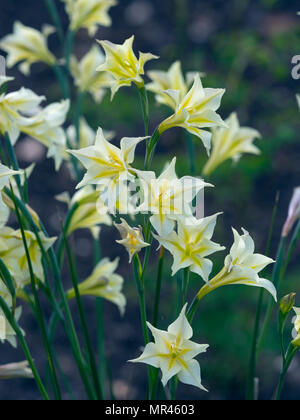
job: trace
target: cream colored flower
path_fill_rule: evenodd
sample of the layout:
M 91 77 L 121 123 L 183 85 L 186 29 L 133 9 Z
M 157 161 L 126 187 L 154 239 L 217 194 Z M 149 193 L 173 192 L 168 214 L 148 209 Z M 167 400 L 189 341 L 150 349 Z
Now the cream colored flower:
M 30 283 L 30 274 L 26 255 L 22 238 L 21 231 L 16 229 L 16 231 L 9 227 L 2 227 L 0 230 L 0 257 L 4 262 L 10 272 L 15 283 L 17 294 L 26 284 Z M 25 231 L 26 240 L 33 269 L 35 276 L 43 282 L 44 280 L 44 273 L 42 263 L 42 254 L 37 240 L 34 234 L 29 231 Z M 39 233 L 41 241 L 46 251 L 52 246 L 56 239 L 57 238 L 48 238 L 41 232 Z
M 0 132 L 3 136 L 7 132 L 13 146 L 18 139 L 23 127 L 29 124 L 31 122 L 24 115 L 33 110 L 37 109 L 38 107 L 45 98 L 44 96 L 39 96 L 29 89 L 21 88 L 20 90 L 6 94 L 2 93 L 0 96 Z M 0 76 L 0 88 L 6 83 L 14 79 L 8 77 Z
M 288 216 L 283 228 L 282 235 L 284 237 L 288 236 L 294 225 L 297 220 L 300 219 L 300 187 L 298 187 L 294 189 L 294 191 L 293 196 L 289 206 L 288 215 Z
M 0 380 L 7 379 L 11 379 L 22 378 L 31 379 L 34 377 L 31 369 L 30 369 L 28 361 L 24 361 L 24 362 L 13 363 L 0 366 Z
M 174 262 L 172 268 L 173 276 L 181 269 L 189 268 L 193 272 L 197 274 L 207 283 L 212 270 L 213 264 L 207 257 L 213 253 L 226 249 L 211 240 L 216 224 L 217 218 L 219 214 L 215 214 L 215 215 L 198 220 L 193 217 L 186 218 L 184 217 L 178 218 L 178 233 L 174 231 L 165 236 L 153 235 L 159 242 L 161 246 L 165 247 L 171 253 L 174 258 Z
M 20 128 L 22 132 L 34 138 L 48 148 L 47 158 L 53 158 L 55 162 L 55 167 L 58 171 L 64 159 L 67 160 L 69 157 L 66 151 L 66 135 L 62 127 L 66 119 L 70 106 L 70 100 L 64 100 L 58 103 L 53 103 L 48 106 L 39 112 L 34 116 L 27 119 L 27 124 Z
M 176 110 L 174 114 L 160 124 L 159 129 L 160 134 L 173 127 L 181 127 L 186 129 L 187 131 L 201 139 L 208 153 L 210 152 L 211 146 L 211 133 L 205 130 L 206 128 L 219 127 L 217 126 L 228 127 L 216 112 L 220 106 L 222 97 L 225 92 L 223 89 L 219 89 L 203 88 L 199 75 L 196 75 L 195 77 L 193 86 L 183 99 L 181 101 L 181 95 L 179 90 L 168 90 L 164 93 L 169 97 L 173 103 L 173 108 Z
M 240 158 L 243 153 L 260 154 L 260 150 L 253 144 L 254 140 L 261 137 L 259 132 L 254 129 L 246 127 L 240 127 L 239 121 L 236 113 L 232 113 L 226 121 L 228 128 L 221 127 L 213 129 L 213 134 L 212 139 L 213 149 L 210 157 L 203 171 L 204 175 L 210 175 L 220 164 L 229 159 L 236 161 Z
M 133 228 L 129 226 L 127 222 L 123 219 L 121 219 L 122 224 L 113 224 L 118 230 L 120 234 L 122 239 L 117 241 L 116 242 L 125 247 L 129 254 L 129 262 L 131 263 L 134 255 L 138 253 L 144 248 L 151 245 L 144 241 L 143 231 L 141 226 L 138 228 Z
M 81 28 L 86 28 L 89 32 L 90 36 L 94 36 L 99 26 L 111 26 L 111 19 L 108 13 L 109 9 L 117 4 L 117 0 L 63 0 L 66 4 L 66 10 L 69 16 L 71 22 L 70 26 L 73 31 L 77 31 Z
M 243 229 L 243 235 L 239 235 L 237 231 L 233 229 L 234 239 L 234 243 L 230 251 L 230 254 L 226 257 L 223 269 L 206 285 L 202 288 L 198 294 L 198 300 L 202 299 L 207 294 L 220 287 L 229 285 L 240 284 L 244 285 L 265 288 L 277 301 L 277 293 L 273 283 L 268 280 L 260 278 L 258 274 L 268 265 L 274 263 L 272 259 L 260 254 L 255 254 L 255 244 L 248 232 Z
M 70 223 L 67 230 L 66 234 L 69 235 L 76 230 L 86 228 L 91 230 L 92 234 L 96 233 L 95 237 L 99 232 L 98 228 L 100 224 L 104 224 L 110 226 L 112 223 L 111 217 L 105 212 L 99 212 L 97 206 L 99 197 L 99 193 L 92 187 L 94 186 L 87 185 L 76 192 L 72 198 L 69 197 L 68 193 L 64 193 L 57 196 L 56 195 L 56 199 L 67 203 L 70 209 L 76 204 L 78 207 L 74 212 Z
M 97 70 L 101 72 L 108 72 L 114 79 L 111 85 L 112 97 L 113 98 L 117 91 L 123 86 L 130 86 L 133 82 L 139 87 L 144 87 L 144 81 L 142 77 L 145 73 L 144 70 L 144 66 L 148 61 L 159 58 L 150 53 L 139 53 L 139 60 L 136 56 L 133 51 L 134 36 L 133 36 L 124 42 L 124 44 L 114 44 L 108 41 L 99 41 L 103 48 L 106 54 L 106 59 L 105 63 L 99 66 Z
M 96 139 L 95 145 L 79 150 L 69 150 L 69 153 L 73 154 L 83 165 L 88 170 L 82 181 L 78 184 L 77 188 L 90 184 L 109 186 L 117 186 L 118 182 L 125 179 L 131 180 L 135 179 L 134 171 L 130 165 L 131 165 L 134 160 L 136 146 L 142 141 L 146 139 L 146 137 L 140 138 L 123 138 L 121 141 L 121 147 L 119 148 L 108 142 L 104 137 L 103 130 L 99 128 Z
M 139 358 L 129 361 L 136 363 L 145 363 L 162 370 L 162 380 L 163 386 L 166 386 L 169 380 L 173 377 L 177 375 L 179 381 L 186 384 L 195 386 L 202 390 L 207 391 L 202 385 L 201 380 L 200 365 L 194 358 L 198 355 L 205 352 L 209 346 L 205 344 L 198 344 L 190 340 L 193 334 L 193 331 L 185 315 L 187 303 L 183 308 L 177 320 L 169 326 L 167 331 L 160 330 L 154 327 L 149 322 L 147 324 L 152 333 L 155 342 L 147 344 L 143 353 Z
M 101 102 L 106 92 L 106 88 L 109 88 L 112 81 L 112 77 L 106 72 L 100 72 L 96 71 L 97 67 L 104 63 L 105 59 L 105 56 L 96 44 L 81 60 L 79 63 L 73 55 L 71 58 L 71 73 L 80 92 L 87 92 L 91 94 L 96 102 L 99 103 Z
M 115 273 L 119 263 L 119 259 L 118 258 L 111 263 L 106 257 L 96 266 L 91 276 L 79 285 L 79 290 L 81 295 L 85 295 L 101 297 L 115 303 L 118 307 L 121 313 L 124 314 L 126 303 L 126 299 L 122 291 L 123 284 L 124 280 L 121 276 Z M 69 300 L 75 297 L 75 291 L 72 289 L 67 294 Z
M 72 147 L 80 149 L 95 145 L 96 131 L 92 128 L 89 125 L 84 117 L 80 118 L 79 131 L 79 142 L 77 142 L 77 135 L 75 126 L 69 126 L 67 130 L 67 136 L 70 143 Z M 115 137 L 115 133 L 111 131 L 105 131 L 104 129 L 103 133 L 106 140 L 110 141 Z
M 47 44 L 47 36 L 54 31 L 49 29 L 49 25 L 44 27 L 42 32 L 39 31 L 30 27 L 25 26 L 19 22 L 15 22 L 13 30 L 13 33 L 3 38 L 0 42 L 0 48 L 7 52 L 7 66 L 10 68 L 16 64 L 22 62 L 19 67 L 20 71 L 26 75 L 30 74 L 30 65 L 36 62 L 43 62 L 51 66 L 53 66 L 55 62 L 55 57 L 49 50 Z
M 296 347 L 300 347 L 300 308 L 294 307 L 294 312 L 295 310 L 296 316 L 294 321 L 294 325 L 295 329 L 297 335 L 296 336 L 292 342 L 293 346 Z
M 181 215 L 192 216 L 191 204 L 198 193 L 205 187 L 212 186 L 199 179 L 188 176 L 178 179 L 175 169 L 176 163 L 176 158 L 174 158 L 171 163 L 157 179 L 154 172 L 136 171 L 137 174 L 141 181 L 142 185 L 143 195 L 144 195 L 142 204 L 138 207 L 137 212 L 148 212 L 152 213 L 150 220 L 156 231 L 161 235 L 167 235 L 173 230 L 175 223 L 174 219 Z
M 16 171 L 12 170 L 4 165 L 0 163 L 0 214 L 1 214 L 0 218 L 2 222 L 2 226 L 4 224 L 3 221 L 5 222 L 6 220 L 7 211 L 5 210 L 5 206 L 3 202 L 1 192 L 3 189 L 8 183 L 11 178 L 15 175 L 21 174 L 20 173 L 20 171 Z M 0 225 L 1 227 L 1 223 L 0 221 Z
M 5 317 L 1 309 L 0 310 L 0 320 L 1 318 L 3 319 L 4 317 L 5 323 L 4 331 L 4 334 L 0 338 L 0 342 L 5 343 L 3 342 L 7 341 L 15 348 L 17 347 L 17 343 L 16 334 L 15 332 Z M 18 307 L 15 312 L 15 320 L 18 322 L 22 314 L 22 307 Z
M 147 73 L 152 82 L 146 85 L 146 88 L 150 91 L 155 93 L 156 101 L 161 104 L 164 104 L 170 107 L 176 112 L 176 106 L 172 98 L 165 94 L 164 91 L 171 90 L 175 90 L 179 92 L 180 101 L 182 101 L 188 92 L 190 87 L 193 82 L 195 75 L 200 74 L 195 72 L 190 72 L 186 74 L 186 80 L 182 72 L 181 62 L 179 60 L 172 64 L 172 65 L 168 71 L 160 71 L 154 70 Z

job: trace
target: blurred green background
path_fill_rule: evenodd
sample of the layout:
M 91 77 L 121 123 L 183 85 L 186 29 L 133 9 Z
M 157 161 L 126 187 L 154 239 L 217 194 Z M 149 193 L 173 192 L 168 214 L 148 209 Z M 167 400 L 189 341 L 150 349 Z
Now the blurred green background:
M 299 81 L 293 80 L 291 58 L 300 53 L 298 12 L 297 1 L 263 0 L 259 1 L 239 0 L 218 1 L 214 0 L 121 0 L 119 6 L 112 8 L 113 27 L 99 30 L 96 38 L 121 43 L 132 34 L 136 35 L 135 50 L 157 54 L 161 59 L 148 64 L 147 69 L 167 69 L 176 60 L 181 59 L 184 71 L 198 71 L 207 73 L 203 83 L 205 87 L 227 88 L 219 114 L 225 119 L 233 111 L 237 111 L 242 124 L 259 130 L 263 137 L 257 143 L 262 152 L 261 156 L 245 156 L 235 165 L 227 161 L 210 177 L 215 189 L 206 193 L 205 211 L 207 216 L 223 210 L 215 235 L 216 242 L 230 246 L 232 239 L 231 226 L 247 229 L 255 239 L 258 252 L 264 253 L 276 192 L 280 192 L 279 208 L 271 254 L 274 258 L 293 188 L 300 184 L 300 147 L 299 138 L 300 118 L 295 96 L 299 91 Z M 208 353 L 200 358 L 204 385 L 210 390 L 209 394 L 200 393 L 192 387 L 179 386 L 179 398 L 208 399 L 243 399 L 255 312 L 259 290 L 237 286 L 220 289 L 204 299 L 195 324 L 195 341 L 211 344 Z M 128 265 L 126 253 L 112 242 L 119 235 L 104 228 L 101 236 L 103 255 L 113 258 L 121 253 L 122 257 L 120 270 L 125 278 L 125 293 L 128 299 L 126 316 L 121 320 L 116 309 L 109 304 L 105 305 L 105 324 L 116 395 L 120 398 L 145 398 L 141 390 L 146 374 L 146 367 L 126 364 L 126 360 L 135 357 L 142 342 L 142 335 L 139 329 L 137 299 L 131 269 Z M 112 103 L 108 93 L 101 105 L 96 105 L 88 95 L 84 101 L 84 112 L 88 121 L 95 129 L 99 126 L 116 131 L 118 139 L 125 136 L 142 136 L 143 126 L 136 89 L 125 88 L 120 90 Z M 65 167 L 56 175 L 52 164 L 36 152 L 37 166 L 31 180 L 30 201 L 54 234 L 59 230 L 59 216 L 66 210 L 53 200 L 54 195 L 66 190 L 73 191 L 74 186 Z M 0 37 L 10 33 L 15 19 L 39 29 L 49 20 L 42 0 L 11 0 L 0 5 Z M 280 349 L 274 316 L 258 365 L 258 375 L 260 379 L 260 398 L 271 399 L 280 371 Z M 174 155 L 178 157 L 177 167 L 178 175 L 186 175 L 189 170 L 184 131 L 175 129 L 165 133 L 160 142 L 154 165 L 159 172 Z M 40 94 L 45 94 L 50 102 L 60 98 L 60 90 L 50 70 L 39 64 L 33 66 L 31 78 L 25 78 L 14 68 L 8 72 L 16 78 L 11 87 L 27 86 Z M 176 279 L 170 277 L 171 259 L 167 259 L 163 286 L 161 327 L 165 327 L 176 317 Z M 74 240 L 82 278 L 90 273 L 92 248 L 89 233 L 79 231 Z M 34 386 L 22 381 L 0 384 L 0 398 L 37 398 Z M 300 292 L 300 265 L 298 247 L 279 296 L 291 291 Z M 282 396 L 286 399 L 300 399 L 300 360 L 298 356 L 291 370 Z M 62 363 L 71 378 L 78 396 L 83 396 L 65 346 L 63 335 L 59 330 L 57 342 Z M 34 355 L 42 367 L 43 361 L 36 347 L 40 341 L 35 323 L 29 314 L 23 317 L 23 326 L 31 340 Z M 85 31 L 80 31 L 76 37 L 75 52 L 79 58 L 89 50 L 94 41 L 90 39 Z M 167 108 L 157 106 L 150 94 L 152 130 L 165 117 L 170 114 Z M 196 171 L 199 176 L 207 158 L 200 140 L 194 139 L 196 154 Z M 6 346 L 0 346 L 0 362 L 8 362 L 23 356 Z M 21 141 L 17 151 L 25 168 L 35 153 L 24 148 Z M 155 265 L 147 281 L 149 303 L 151 307 Z M 55 36 L 50 38 L 50 46 L 59 57 L 61 53 Z M 95 310 L 90 299 L 90 326 L 95 329 Z M 191 297 L 201 284 L 198 278 L 192 278 Z M 216 271 L 221 266 L 225 254 L 214 257 Z M 62 3 L 57 1 L 65 23 L 67 19 Z M 300 293 L 296 302 L 300 305 Z

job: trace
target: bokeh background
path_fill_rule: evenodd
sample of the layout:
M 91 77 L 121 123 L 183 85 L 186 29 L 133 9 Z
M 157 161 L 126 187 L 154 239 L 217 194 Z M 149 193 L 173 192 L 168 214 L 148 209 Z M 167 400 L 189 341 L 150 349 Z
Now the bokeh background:
M 216 242 L 230 246 L 232 240 L 231 227 L 246 228 L 254 236 L 259 252 L 264 252 L 276 193 L 280 192 L 279 209 L 271 251 L 274 258 L 293 188 L 300 184 L 300 147 L 299 138 L 300 118 L 295 96 L 299 91 L 299 82 L 291 78 L 291 58 L 300 52 L 299 33 L 298 0 L 226 0 L 120 0 L 120 4 L 110 10 L 114 25 L 110 28 L 99 28 L 96 38 L 121 43 L 132 34 L 136 35 L 135 49 L 160 55 L 160 60 L 148 64 L 148 69 L 167 69 L 175 60 L 181 59 L 184 71 L 205 71 L 204 86 L 227 89 L 221 108 L 221 114 L 225 119 L 233 111 L 237 111 L 242 124 L 256 128 L 262 133 L 262 139 L 257 142 L 262 152 L 261 156 L 244 156 L 237 165 L 227 162 L 220 167 L 211 178 L 216 188 L 206 193 L 206 215 L 224 211 L 215 233 Z M 211 344 L 208 353 L 200 358 L 204 385 L 211 391 L 207 395 L 191 387 L 179 386 L 178 398 L 207 399 L 244 399 L 245 382 L 258 294 L 256 289 L 237 286 L 220 289 L 204 299 L 195 324 L 195 341 Z M 136 357 L 143 342 L 139 321 L 139 313 L 133 276 L 125 253 L 114 242 L 118 235 L 114 230 L 104 228 L 101 235 L 102 255 L 113 258 L 121 254 L 120 272 L 125 278 L 125 293 L 129 301 L 124 318 L 120 318 L 117 308 L 108 303 L 104 305 L 105 332 L 107 340 L 106 351 L 110 358 L 116 398 L 142 399 L 146 370 L 144 366 L 127 364 L 126 360 Z M 58 234 L 60 228 L 59 221 L 67 210 L 53 199 L 55 195 L 67 190 L 73 193 L 74 185 L 65 166 L 55 174 L 53 162 L 45 159 L 45 149 L 33 140 L 21 139 L 16 147 L 22 168 L 35 161 L 37 165 L 30 182 L 30 204 L 39 213 L 52 234 Z M 142 136 L 143 126 L 136 90 L 123 88 L 112 103 L 108 93 L 99 106 L 87 95 L 84 101 L 84 113 L 91 126 L 116 131 L 118 139 L 124 136 Z M 40 29 L 43 23 L 51 23 L 42 0 L 0 0 L 0 38 L 11 32 L 14 20 L 20 20 L 26 25 Z M 264 344 L 258 366 L 260 381 L 260 398 L 271 399 L 280 369 L 280 352 L 274 313 L 274 319 Z M 8 73 L 16 78 L 9 88 L 29 87 L 39 94 L 46 95 L 49 102 L 61 99 L 59 87 L 51 71 L 43 65 L 35 64 L 30 77 L 26 78 L 15 68 Z M 183 130 L 174 130 L 164 133 L 154 164 L 158 172 L 174 155 L 178 157 L 178 175 L 188 174 L 189 166 Z M 163 283 L 161 327 L 167 326 L 176 316 L 176 279 L 169 277 L 171 260 L 168 259 Z M 82 280 L 92 271 L 93 244 L 88 232 L 83 231 L 76 234 L 73 243 Z M 58 330 L 56 345 L 63 368 L 68 375 L 77 398 L 85 398 L 63 332 Z M 39 395 L 33 382 L 18 380 L 11 382 L 0 382 L 0 399 L 37 399 Z M 34 358 L 42 370 L 45 362 L 37 325 L 25 306 L 21 325 L 26 332 Z M 280 291 L 280 295 L 293 291 L 300 292 L 299 246 Z M 299 356 L 291 369 L 283 395 L 284 399 L 300 399 L 300 360 Z M 90 49 L 94 42 L 83 29 L 76 37 L 75 54 L 79 58 Z M 0 364 L 24 359 L 22 352 L 5 345 L 0 345 Z M 151 94 L 151 128 L 169 114 L 168 109 L 157 106 Z M 199 140 L 195 139 L 196 172 L 199 176 L 207 158 Z M 87 298 L 86 303 L 91 330 L 96 343 L 96 323 L 95 300 Z M 154 278 L 152 273 L 147 280 L 149 312 L 151 308 Z M 62 54 L 57 38 L 54 34 L 50 39 L 50 46 L 59 58 Z M 62 1 L 56 1 L 67 29 L 67 20 Z M 191 294 L 199 288 L 199 278 L 192 278 Z M 222 263 L 223 254 L 215 258 L 217 269 Z M 66 273 L 65 281 L 67 287 L 69 280 Z

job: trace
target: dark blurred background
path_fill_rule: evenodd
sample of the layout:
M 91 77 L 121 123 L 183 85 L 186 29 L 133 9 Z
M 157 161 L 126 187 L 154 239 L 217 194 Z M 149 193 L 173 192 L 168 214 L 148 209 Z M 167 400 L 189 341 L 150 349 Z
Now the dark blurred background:
M 253 1 L 247 0 L 210 1 L 184 0 L 121 0 L 119 5 L 111 9 L 113 24 L 111 28 L 101 28 L 95 38 L 121 43 L 132 34 L 136 35 L 135 50 L 157 54 L 161 59 L 148 64 L 147 69 L 167 69 L 176 60 L 181 59 L 184 71 L 199 71 L 207 74 L 203 82 L 205 87 L 227 88 L 220 111 L 224 119 L 233 111 L 237 111 L 242 124 L 258 129 L 263 137 L 257 143 L 262 152 L 261 156 L 243 156 L 237 165 L 227 162 L 217 169 L 211 180 L 216 188 L 206 194 L 206 214 L 225 211 L 215 232 L 215 241 L 230 246 L 232 239 L 231 226 L 247 229 L 255 239 L 258 252 L 264 253 L 276 192 L 280 192 L 279 209 L 272 246 L 272 257 L 274 257 L 293 188 L 300 184 L 299 112 L 295 96 L 299 91 L 299 82 L 292 79 L 291 57 L 300 53 L 299 32 L 298 1 L 270 0 Z M 209 394 L 199 393 L 195 388 L 179 385 L 179 398 L 210 399 L 243 399 L 258 292 L 255 288 L 236 287 L 220 289 L 205 298 L 198 315 L 195 328 L 195 341 L 210 344 L 209 352 L 200 358 L 204 385 L 210 390 Z M 116 232 L 105 228 L 100 236 L 104 255 L 113 258 L 122 253 L 120 272 L 125 276 L 125 293 L 128 299 L 126 315 L 121 320 L 116 308 L 109 303 L 105 304 L 106 348 L 110 358 L 116 396 L 120 398 L 140 399 L 145 397 L 141 391 L 146 375 L 146 366 L 126 364 L 126 360 L 137 356 L 143 341 L 138 319 L 137 299 L 131 268 L 127 263 L 127 255 L 111 241 L 118 238 Z M 38 163 L 30 182 L 30 203 L 39 213 L 52 234 L 59 233 L 59 217 L 66 211 L 52 197 L 66 190 L 74 192 L 74 185 L 65 166 L 56 174 L 52 161 L 45 160 L 45 151 L 35 141 L 19 141 L 17 150 L 22 167 L 27 167 L 33 160 Z M 84 113 L 90 125 L 116 131 L 118 139 L 124 136 L 142 136 L 143 125 L 135 88 L 122 88 L 111 104 L 109 93 L 99 106 L 87 95 L 84 102 Z M 42 0 L 0 0 L 0 38 L 12 32 L 13 21 L 19 20 L 26 25 L 40 29 L 43 23 L 51 23 Z M 275 319 L 270 329 L 259 362 L 260 398 L 271 399 L 280 371 L 280 351 Z M 52 72 L 42 64 L 32 65 L 31 77 L 25 77 L 15 68 L 8 73 L 16 78 L 9 88 L 29 87 L 39 94 L 46 95 L 49 102 L 60 100 L 60 91 Z M 175 130 L 165 133 L 161 140 L 155 165 L 157 170 L 161 170 L 166 162 L 176 155 L 178 175 L 186 175 L 189 169 L 183 130 Z M 167 262 L 163 285 L 161 327 L 165 327 L 175 318 L 176 280 L 170 277 L 170 258 Z M 83 279 L 92 271 L 92 243 L 89 233 L 84 231 L 76 234 L 74 242 L 80 272 Z M 0 399 L 19 399 L 40 398 L 32 381 L 0 382 Z M 59 329 L 56 343 L 62 365 L 70 377 L 77 397 L 84 398 L 63 333 Z M 35 322 L 25 307 L 21 325 L 26 330 L 32 353 L 42 370 L 44 364 L 40 338 Z M 300 290 L 299 246 L 279 295 Z M 297 358 L 290 373 L 282 396 L 286 399 L 299 399 L 300 359 Z M 83 29 L 76 36 L 75 53 L 79 58 L 90 49 L 94 42 Z M 22 352 L 5 345 L 0 345 L 0 363 L 22 360 Z M 157 106 L 151 94 L 151 128 L 155 127 L 170 111 Z M 199 140 L 195 139 L 197 176 L 201 174 L 206 158 L 205 152 Z M 90 323 L 94 337 L 96 332 L 94 300 L 88 298 Z M 57 38 L 54 34 L 50 39 L 50 47 L 59 58 L 62 54 Z M 152 303 L 153 279 L 151 275 L 147 280 L 149 302 Z M 67 28 L 67 20 L 62 1 L 56 1 Z M 199 278 L 193 278 L 191 293 L 199 289 Z M 222 255 L 215 258 L 217 269 L 222 263 Z

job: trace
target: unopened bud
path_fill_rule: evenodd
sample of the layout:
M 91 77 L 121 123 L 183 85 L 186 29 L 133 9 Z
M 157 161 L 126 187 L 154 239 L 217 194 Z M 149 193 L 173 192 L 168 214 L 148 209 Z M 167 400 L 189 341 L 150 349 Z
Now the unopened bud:
M 293 308 L 295 304 L 295 299 L 296 293 L 290 293 L 290 294 L 283 297 L 280 302 L 280 310 L 283 316 L 287 315 Z
M 294 191 L 293 196 L 289 207 L 288 216 L 283 228 L 282 234 L 282 238 L 288 236 L 293 227 L 295 223 L 300 217 L 300 187 L 298 187 L 294 189 Z

